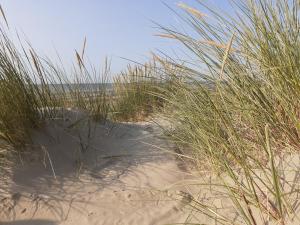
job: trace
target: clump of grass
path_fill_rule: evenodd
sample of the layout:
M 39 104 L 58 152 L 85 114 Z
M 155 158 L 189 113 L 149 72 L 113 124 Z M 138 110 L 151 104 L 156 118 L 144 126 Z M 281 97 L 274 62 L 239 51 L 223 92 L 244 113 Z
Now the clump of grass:
M 6 141 L 16 146 L 20 146 L 25 144 L 25 140 L 29 139 L 30 129 L 38 127 L 41 123 L 46 114 L 50 114 L 50 111 L 46 110 L 45 109 L 42 114 L 40 109 L 50 107 L 55 101 L 50 94 L 49 87 L 46 82 L 44 75 L 40 69 L 38 60 L 32 50 L 30 58 L 27 54 L 27 63 L 20 55 L 13 44 L 3 32 L 1 33 L 0 48 L 0 130 L 0 137 Z M 31 68 L 27 65 L 32 59 L 32 66 Z
M 150 115 L 154 111 L 155 107 L 160 106 L 161 102 L 159 98 L 155 95 L 162 81 L 156 74 L 155 65 L 149 64 L 138 66 L 128 66 L 127 70 L 123 72 L 118 76 L 114 80 L 114 99 L 113 103 L 114 109 L 114 119 L 121 121 L 136 121 L 141 120 Z
M 73 73 L 75 78 L 73 80 L 68 76 L 63 68 L 52 63 L 50 60 L 39 57 L 32 47 L 27 51 L 22 44 L 20 53 L 6 34 L 4 29 L 0 29 L 0 40 L 0 143 L 0 163 L 5 161 L 8 156 L 14 153 L 19 153 L 27 147 L 31 142 L 31 138 L 32 130 L 43 127 L 46 122 L 53 119 L 57 119 L 56 116 L 60 115 L 60 111 L 70 107 L 76 110 L 81 110 L 87 113 L 87 119 L 92 119 L 103 122 L 107 120 L 110 109 L 110 95 L 106 85 L 109 74 L 109 64 L 107 60 L 105 66 L 103 72 L 97 72 L 92 66 L 89 70 L 85 64 L 83 58 L 83 53 L 80 57 L 77 52 L 78 63 L 79 67 L 74 67 Z
M 300 66 L 299 35 L 298 2 L 285 0 L 281 1 L 264 1 L 260 0 L 240 3 L 236 3 L 238 10 L 236 16 L 226 17 L 209 7 L 202 5 L 212 16 L 201 16 L 189 7 L 183 7 L 187 14 L 185 21 L 196 31 L 197 36 L 193 36 L 170 29 L 164 29 L 165 33 L 160 36 L 179 40 L 194 54 L 199 65 L 192 63 L 184 65 L 173 61 L 168 64 L 179 68 L 171 73 L 166 69 L 165 74 L 173 79 L 173 88 L 165 90 L 161 96 L 168 104 L 169 109 L 165 117 L 173 125 L 172 138 L 177 144 L 190 147 L 196 163 L 201 167 L 201 163 L 208 163 L 220 180 L 221 186 L 226 192 L 239 216 L 237 220 L 223 214 L 212 205 L 205 205 L 195 199 L 193 203 L 193 208 L 213 218 L 221 224 L 259 224 L 273 222 L 279 224 L 286 224 L 295 218 L 296 205 L 298 200 L 295 194 L 297 190 L 295 181 L 285 181 L 284 170 L 277 166 L 285 159 L 281 156 L 288 152 L 299 153 L 299 103 L 300 95 L 299 90 L 300 81 L 299 70 Z
M 69 100 L 67 105 L 80 109 L 87 112 L 91 118 L 97 121 L 104 122 L 107 120 L 109 115 L 111 111 L 111 98 L 112 90 L 109 90 L 108 82 L 110 77 L 110 63 L 107 58 L 105 61 L 103 70 L 99 72 L 94 68 L 88 69 L 84 63 L 83 58 L 84 57 L 80 57 L 78 53 L 76 53 L 78 61 L 79 69 L 74 69 L 74 74 L 75 80 L 71 81 L 66 78 L 66 84 L 69 95 Z

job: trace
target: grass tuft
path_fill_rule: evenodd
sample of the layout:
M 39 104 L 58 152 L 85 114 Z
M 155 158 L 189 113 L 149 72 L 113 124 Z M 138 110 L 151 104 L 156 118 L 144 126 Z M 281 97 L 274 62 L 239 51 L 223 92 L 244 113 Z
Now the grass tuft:
M 279 224 L 286 224 L 295 218 L 294 206 L 298 201 L 294 194 L 283 188 L 285 182 L 285 170 L 278 166 L 282 162 L 284 153 L 299 154 L 299 140 L 299 105 L 300 89 L 299 62 L 300 51 L 299 30 L 298 5 L 297 1 L 259 1 L 235 2 L 236 8 L 236 15 L 226 16 L 210 7 L 200 3 L 212 16 L 208 15 L 206 19 L 200 18 L 187 5 L 183 8 L 188 15 L 184 20 L 195 31 L 193 35 L 166 28 L 160 36 L 176 39 L 186 47 L 194 57 L 193 61 L 182 64 L 172 60 L 160 64 L 163 69 L 168 63 L 173 70 L 164 70 L 165 75 L 172 80 L 172 87 L 164 90 L 161 96 L 167 103 L 165 118 L 172 126 L 170 131 L 173 141 L 180 146 L 189 148 L 196 164 L 202 169 L 204 163 L 216 174 L 239 216 L 238 222 L 224 214 L 214 219 L 221 224 L 261 224 L 267 221 Z M 198 210 L 210 215 L 209 210 L 215 206 L 211 205 Z M 203 204 L 196 199 L 195 207 Z M 296 183 L 290 182 L 288 186 L 295 187 Z M 195 61 L 199 62 L 196 66 Z
M 149 64 L 138 66 L 128 66 L 127 70 L 123 72 L 119 76 L 115 77 L 114 82 L 114 98 L 113 104 L 114 114 L 114 118 L 119 121 L 136 121 L 145 119 L 148 116 L 155 110 L 155 108 L 162 105 L 161 100 L 154 94 L 158 91 L 158 87 L 162 84 L 162 80 L 156 74 L 155 65 Z

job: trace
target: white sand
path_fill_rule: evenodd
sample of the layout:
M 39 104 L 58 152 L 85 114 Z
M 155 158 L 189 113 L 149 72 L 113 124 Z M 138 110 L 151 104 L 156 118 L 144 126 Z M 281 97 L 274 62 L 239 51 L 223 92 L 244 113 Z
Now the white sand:
M 185 210 L 185 201 L 175 200 L 175 196 L 178 200 L 178 193 L 189 192 L 184 187 L 171 187 L 177 182 L 190 177 L 177 158 L 160 150 L 154 146 L 171 150 L 173 149 L 165 140 L 159 137 L 158 128 L 152 123 L 137 123 L 98 125 L 92 124 L 89 133 L 88 123 L 83 120 L 75 126 L 68 128 L 74 121 L 83 117 L 79 115 L 67 115 L 64 122 L 60 121 L 48 124 L 45 129 L 34 134 L 35 149 L 43 149 L 42 153 L 25 157 L 24 164 L 14 169 L 12 179 L 2 186 L 7 195 L 1 199 L 0 218 L 0 224 L 11 225 L 56 225 L 61 224 L 66 225 L 70 224 L 81 225 L 118 225 L 128 224 L 141 225 L 179 223 L 184 222 L 188 214 Z M 91 138 L 86 137 L 91 132 Z M 80 151 L 86 149 L 85 154 Z
M 1 178 L 0 195 L 0 225 L 134 225 L 158 225 L 180 223 L 187 221 L 208 224 L 215 224 L 214 220 L 190 209 L 191 195 L 198 199 L 203 204 L 214 205 L 223 216 L 236 219 L 237 224 L 244 224 L 238 222 L 236 211 L 224 190 L 212 190 L 211 186 L 187 185 L 193 177 L 187 168 L 188 166 L 173 155 L 162 150 L 173 151 L 173 146 L 163 139 L 159 127 L 153 123 L 147 122 L 140 123 L 100 124 L 89 123 L 84 119 L 84 115 L 77 112 L 69 111 L 63 113 L 64 119 L 47 124 L 45 129 L 35 132 L 33 136 L 34 145 L 29 148 L 37 148 L 26 156 L 23 164 L 13 168 L 12 177 L 6 183 Z M 284 178 L 297 185 L 283 188 L 291 192 L 291 188 L 299 189 L 299 169 L 300 156 L 290 155 L 279 161 L 278 166 L 288 173 Z M 217 182 L 209 174 L 196 175 L 196 182 L 202 183 Z M 300 212 L 298 193 L 293 195 L 295 209 Z M 294 218 L 288 224 L 298 225 L 300 219 Z M 260 218 L 259 213 L 254 210 L 256 218 Z

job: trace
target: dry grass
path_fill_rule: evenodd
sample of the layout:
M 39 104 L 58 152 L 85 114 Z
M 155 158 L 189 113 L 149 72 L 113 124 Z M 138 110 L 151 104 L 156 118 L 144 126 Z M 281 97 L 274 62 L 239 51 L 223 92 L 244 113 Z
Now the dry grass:
M 300 128 L 300 75 L 299 6 L 296 0 L 286 0 L 278 1 L 251 0 L 237 4 L 237 14 L 231 18 L 224 17 L 221 13 L 208 7 L 209 16 L 196 9 L 183 4 L 178 5 L 187 13 L 186 21 L 199 36 L 193 36 L 166 28 L 159 37 L 177 39 L 186 47 L 200 64 L 196 69 L 192 63 L 178 63 L 174 60 L 164 60 L 156 55 L 153 63 L 141 66 L 130 66 L 114 80 L 114 95 L 113 99 L 103 85 L 107 82 L 109 75 L 109 64 L 106 60 L 103 72 L 98 72 L 92 67 L 87 66 L 84 59 L 86 39 L 80 54 L 76 51 L 77 67 L 73 69 L 74 80 L 70 80 L 63 69 L 39 57 L 32 48 L 18 52 L 3 30 L 1 30 L 0 43 L 0 140 L 4 147 L 0 148 L 0 161 L 14 151 L 6 144 L 22 149 L 30 140 L 31 130 L 42 126 L 45 121 L 55 117 L 57 107 L 71 107 L 88 112 L 90 117 L 99 121 L 105 121 L 110 118 L 120 121 L 133 121 L 144 119 L 158 107 L 164 106 L 165 119 L 173 126 L 170 132 L 173 141 L 180 146 L 186 146 L 191 149 L 194 162 L 199 165 L 203 162 L 210 165 L 211 172 L 217 175 L 220 181 L 218 185 L 227 195 L 239 218 L 235 220 L 216 209 L 215 205 L 206 205 L 196 199 L 191 200 L 192 208 L 213 218 L 220 224 L 287 224 L 295 218 L 298 191 L 296 174 L 291 182 L 285 181 L 284 170 L 279 167 L 285 153 L 299 154 Z M 82 91 L 82 84 L 85 84 L 86 91 Z M 7 24 L 3 10 L 0 8 L 2 14 Z
M 114 118 L 119 121 L 134 121 L 143 120 L 152 113 L 156 107 L 161 106 L 161 101 L 155 94 L 162 82 L 161 78 L 157 76 L 155 66 L 150 63 L 140 66 L 128 66 L 127 70 L 122 73 L 114 79 L 114 100 L 113 104 L 114 108 Z
M 106 59 L 103 71 L 98 72 L 93 67 L 87 68 L 84 62 L 83 55 L 77 55 L 78 63 L 78 67 L 75 66 L 72 72 L 74 79 L 70 79 L 63 68 L 54 64 L 49 60 L 41 59 L 30 45 L 28 51 L 23 45 L 20 53 L 11 41 L 3 28 L 0 34 L 0 139 L 0 169 L 6 165 L 8 159 L 12 155 L 18 154 L 24 151 L 31 142 L 31 136 L 33 129 L 42 128 L 47 121 L 57 119 L 60 111 L 66 108 L 70 108 L 87 112 L 89 118 L 102 122 L 107 121 L 110 110 L 110 95 L 105 84 L 110 74 L 109 63 Z
M 264 223 L 289 224 L 295 217 L 295 211 L 298 200 L 294 194 L 283 188 L 286 181 L 282 171 L 278 166 L 283 154 L 294 152 L 299 154 L 299 101 L 300 97 L 299 54 L 299 30 L 298 3 L 294 1 L 266 1 L 258 0 L 245 3 L 237 3 L 238 7 L 237 16 L 230 18 L 224 18 L 220 12 L 206 7 L 214 20 L 200 18 L 185 6 L 184 9 L 188 14 L 186 21 L 200 36 L 193 36 L 166 28 L 161 36 L 175 38 L 184 44 L 200 64 L 197 68 L 189 66 L 194 63 L 182 65 L 174 60 L 168 63 L 174 68 L 171 72 L 166 69 L 164 73 L 172 79 L 172 88 L 164 91 L 161 97 L 168 102 L 168 106 L 171 110 L 166 111 L 165 117 L 173 126 L 170 132 L 175 143 L 181 146 L 187 146 L 193 150 L 192 155 L 201 168 L 202 163 L 209 164 L 212 172 L 217 174 L 223 188 L 231 200 L 239 219 L 235 221 L 218 211 L 214 205 L 208 205 L 204 207 L 202 203 L 195 199 L 192 207 L 197 211 L 207 214 L 221 224 L 260 224 Z M 287 185 L 297 192 L 297 181 L 293 180 Z M 165 62 L 160 65 L 165 69 L 167 63 Z

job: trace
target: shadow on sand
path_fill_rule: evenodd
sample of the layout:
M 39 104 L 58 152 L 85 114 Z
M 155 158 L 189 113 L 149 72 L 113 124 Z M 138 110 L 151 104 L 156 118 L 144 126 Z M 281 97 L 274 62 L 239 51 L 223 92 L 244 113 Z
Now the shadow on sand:
M 4 216 L 10 220 L 14 220 L 19 211 L 26 210 L 26 214 L 31 216 L 27 218 L 34 218 L 39 208 L 46 207 L 52 212 L 53 218 L 66 219 L 71 208 L 79 213 L 87 213 L 84 207 L 73 206 L 75 202 L 82 202 L 84 206 L 92 199 L 92 194 L 98 192 L 104 188 L 108 188 L 112 185 L 125 186 L 119 178 L 123 175 L 130 171 L 134 167 L 149 162 L 157 161 L 166 159 L 166 155 L 153 146 L 166 147 L 166 141 L 157 137 L 159 129 L 152 124 L 146 123 L 116 123 L 98 124 L 89 121 L 85 121 L 78 125 L 62 122 L 51 122 L 41 131 L 33 133 L 33 147 L 40 151 L 29 151 L 28 155 L 24 157 L 24 164 L 12 169 L 12 179 L 4 187 L 3 191 L 0 190 L 0 217 Z M 5 224 L 55 224 L 50 221 L 37 221 L 19 221 L 4 223 Z M 20 203 L 25 201 L 32 203 L 31 211 Z M 152 146 L 146 144 L 150 142 Z
M 1 223 L 0 221 L 0 225 L 54 225 L 58 224 L 54 222 L 49 220 L 19 220 L 17 221 L 5 222 Z

